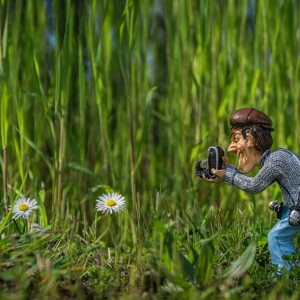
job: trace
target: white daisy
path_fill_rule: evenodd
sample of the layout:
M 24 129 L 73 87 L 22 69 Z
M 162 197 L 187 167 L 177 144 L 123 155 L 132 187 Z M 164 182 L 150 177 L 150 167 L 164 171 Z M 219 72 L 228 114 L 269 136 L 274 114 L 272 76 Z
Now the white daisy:
M 30 216 L 34 209 L 38 209 L 40 207 L 37 205 L 37 201 L 35 199 L 31 200 L 29 199 L 31 198 L 19 198 L 13 207 L 12 214 L 13 212 L 13 218 L 16 219 L 22 217 L 25 219 L 26 219 Z
M 104 213 L 108 213 L 112 214 L 114 212 L 118 212 L 124 210 L 126 207 L 125 198 L 123 195 L 115 193 L 110 193 L 102 195 L 96 200 L 96 207 L 97 211 L 101 211 Z

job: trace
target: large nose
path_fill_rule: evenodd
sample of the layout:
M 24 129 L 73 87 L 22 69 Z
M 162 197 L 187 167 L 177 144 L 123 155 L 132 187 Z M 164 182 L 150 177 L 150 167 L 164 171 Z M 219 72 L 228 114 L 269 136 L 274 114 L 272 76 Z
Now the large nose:
M 237 152 L 237 149 L 234 142 L 232 142 L 229 146 L 227 150 L 229 152 Z

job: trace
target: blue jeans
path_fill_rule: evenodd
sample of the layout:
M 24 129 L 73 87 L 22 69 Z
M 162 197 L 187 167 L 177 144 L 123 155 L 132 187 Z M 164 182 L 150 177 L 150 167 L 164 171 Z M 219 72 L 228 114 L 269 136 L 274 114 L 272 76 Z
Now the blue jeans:
M 281 258 L 286 255 L 290 255 L 295 252 L 294 239 L 297 233 L 300 232 L 300 225 L 295 226 L 289 225 L 288 218 L 289 208 L 283 205 L 283 209 L 282 213 L 281 218 L 275 225 L 271 230 L 268 235 L 268 244 L 271 257 L 273 264 L 278 266 L 278 274 L 281 274 L 280 270 L 284 267 L 289 270 L 291 266 L 291 263 Z

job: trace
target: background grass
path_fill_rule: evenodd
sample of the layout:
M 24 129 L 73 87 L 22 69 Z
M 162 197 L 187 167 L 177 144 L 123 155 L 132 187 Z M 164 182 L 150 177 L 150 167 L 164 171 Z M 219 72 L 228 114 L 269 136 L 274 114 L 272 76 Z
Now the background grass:
M 228 117 L 233 110 L 242 107 L 256 107 L 270 115 L 274 124 L 274 147 L 286 147 L 299 154 L 299 78 L 300 74 L 299 45 L 299 0 L 188 1 L 171 0 L 135 1 L 92 0 L 88 1 L 12 1 L 0 0 L 0 116 L 2 153 L 0 159 L 2 169 L 0 242 L 2 252 L 0 262 L 1 298 L 71 298 L 116 298 L 129 299 L 133 297 L 198 299 L 205 298 L 252 298 L 299 297 L 297 280 L 299 271 L 295 269 L 278 282 L 272 282 L 266 238 L 268 230 L 275 221 L 275 216 L 269 213 L 267 208 L 269 200 L 282 198 L 276 185 L 255 197 L 224 185 L 208 185 L 194 176 L 194 164 L 197 159 L 203 159 L 209 146 L 218 144 L 226 149 L 229 141 Z M 103 216 L 95 212 L 95 201 L 100 194 L 112 191 L 125 195 L 128 209 L 119 215 Z M 31 217 L 28 224 L 12 221 L 9 208 L 19 196 L 35 198 L 42 209 Z M 34 222 L 46 227 L 44 233 L 28 234 L 24 227 Z

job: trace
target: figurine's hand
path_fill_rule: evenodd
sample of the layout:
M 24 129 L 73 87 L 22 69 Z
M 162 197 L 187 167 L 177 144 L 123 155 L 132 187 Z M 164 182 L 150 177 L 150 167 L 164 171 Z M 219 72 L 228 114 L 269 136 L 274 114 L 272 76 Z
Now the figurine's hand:
M 218 183 L 224 181 L 225 171 L 224 169 L 218 170 L 212 169 L 211 171 L 215 176 L 216 174 L 216 178 L 212 179 L 207 178 L 203 175 L 202 179 L 207 182 L 210 183 Z
M 223 156 L 222 159 L 223 162 L 226 167 L 230 166 L 231 165 L 230 162 L 229 158 L 227 156 Z

